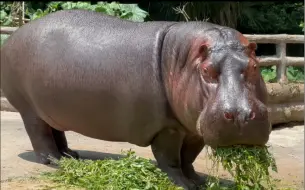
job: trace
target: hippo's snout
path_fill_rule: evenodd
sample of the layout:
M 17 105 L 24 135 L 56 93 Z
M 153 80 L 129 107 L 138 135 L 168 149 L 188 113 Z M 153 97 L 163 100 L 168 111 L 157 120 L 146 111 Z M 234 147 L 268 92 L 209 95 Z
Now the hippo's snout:
M 265 145 L 268 141 L 271 130 L 271 126 L 268 118 L 268 114 L 267 107 L 258 101 L 258 100 L 250 102 L 256 102 L 251 104 L 243 104 L 245 103 L 234 104 L 230 107 L 226 107 L 224 103 L 222 102 L 212 104 L 212 106 L 207 106 L 205 110 L 200 114 L 197 124 L 203 136 L 205 142 L 212 147 L 228 146 L 241 144 L 246 145 L 256 145 L 260 146 Z

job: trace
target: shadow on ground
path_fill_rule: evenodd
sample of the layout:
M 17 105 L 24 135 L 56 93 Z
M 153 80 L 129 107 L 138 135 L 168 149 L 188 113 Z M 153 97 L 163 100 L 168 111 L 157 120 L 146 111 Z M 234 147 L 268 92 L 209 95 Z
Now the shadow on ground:
M 75 150 L 79 155 L 81 160 L 82 159 L 97 160 L 98 160 L 110 158 L 116 160 L 117 160 L 126 156 L 119 154 L 106 153 L 93 151 Z M 32 151 L 28 151 L 20 154 L 17 156 L 24 160 L 31 162 L 36 163 L 36 156 L 34 152 Z
M 299 126 L 304 125 L 304 122 L 300 122 L 294 121 L 296 122 L 282 123 L 278 124 L 274 124 L 272 127 L 272 131 L 276 131 L 281 130 L 287 128 L 292 128 L 296 126 Z
M 116 160 L 120 159 L 125 157 L 125 155 L 119 154 L 108 153 L 92 151 L 78 150 L 74 150 L 79 153 L 80 159 L 99 160 L 107 159 L 108 158 Z M 32 151 L 28 151 L 20 154 L 17 156 L 24 160 L 35 163 L 37 163 L 35 153 Z M 220 184 L 223 185 L 227 186 L 232 184 L 233 183 L 231 180 L 223 179 L 225 178 L 220 178 Z M 200 176 L 206 179 L 208 176 L 207 174 L 199 172 L 197 172 Z M 55 165 L 45 165 L 52 168 L 59 168 Z M 157 164 L 156 161 L 152 160 L 150 161 L 154 164 Z

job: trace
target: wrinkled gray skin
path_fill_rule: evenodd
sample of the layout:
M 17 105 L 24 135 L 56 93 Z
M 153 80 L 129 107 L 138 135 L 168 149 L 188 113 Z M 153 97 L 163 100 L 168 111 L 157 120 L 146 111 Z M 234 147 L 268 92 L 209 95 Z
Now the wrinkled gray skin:
M 78 154 L 68 148 L 64 131 L 72 131 L 100 140 L 128 142 L 143 147 L 151 145 L 153 153 L 161 169 L 169 174 L 175 183 L 187 189 L 193 189 L 204 181 L 195 172 L 192 164 L 206 143 L 213 147 L 234 145 L 235 144 L 264 145 L 268 140 L 270 129 L 266 107 L 266 87 L 258 71 L 246 52 L 252 50 L 247 40 L 242 40 L 239 33 L 232 29 L 202 22 L 177 23 L 173 22 L 158 22 L 136 23 L 88 11 L 73 10 L 56 12 L 23 26 L 10 37 L 1 49 L 1 87 L 9 102 L 19 111 L 39 162 L 48 165 L 47 155 L 59 158 L 66 153 L 78 158 Z M 205 65 L 209 65 L 208 69 L 202 69 Z

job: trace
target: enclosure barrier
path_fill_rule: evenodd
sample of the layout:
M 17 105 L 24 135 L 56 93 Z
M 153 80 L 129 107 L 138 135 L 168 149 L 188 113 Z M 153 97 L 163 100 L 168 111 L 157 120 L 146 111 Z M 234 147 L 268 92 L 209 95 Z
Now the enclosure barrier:
M 290 57 L 286 56 L 286 43 L 304 43 L 304 35 L 294 35 L 278 34 L 276 35 L 244 35 L 249 41 L 254 42 L 258 44 L 276 44 L 276 55 L 272 56 L 258 56 L 259 62 L 259 66 L 269 66 L 276 65 L 277 76 L 276 77 L 276 83 L 266 83 L 267 87 L 268 95 L 268 109 L 271 122 L 273 124 L 285 123 L 298 121 L 303 122 L 304 120 L 304 83 L 289 83 L 287 78 L 286 73 L 287 66 L 300 66 L 304 67 L 305 62 L 303 57 Z M 16 111 L 9 103 L 4 96 L 1 90 L 1 110 L 10 111 Z M 19 27 L 1 27 L 0 32 L 2 34 L 12 34 Z

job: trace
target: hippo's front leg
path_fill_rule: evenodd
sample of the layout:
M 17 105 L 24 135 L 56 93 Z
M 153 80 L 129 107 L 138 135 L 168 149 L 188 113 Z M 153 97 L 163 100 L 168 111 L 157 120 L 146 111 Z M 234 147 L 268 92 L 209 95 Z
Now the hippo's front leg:
M 194 183 L 185 177 L 181 169 L 181 159 L 180 152 L 182 147 L 183 141 L 185 134 L 182 132 L 174 128 L 166 128 L 158 133 L 154 139 L 151 145 L 152 151 L 158 163 L 159 168 L 163 171 L 168 174 L 169 177 L 173 180 L 175 184 L 182 187 L 187 190 L 195 189 L 196 188 Z
M 193 166 L 193 163 L 199 154 L 202 150 L 205 144 L 203 138 L 199 136 L 189 135 L 187 135 L 184 139 L 184 140 L 181 151 L 181 164 L 182 170 L 186 177 L 191 180 L 198 186 L 206 185 L 205 184 L 206 180 L 205 178 L 198 175 L 195 170 Z

